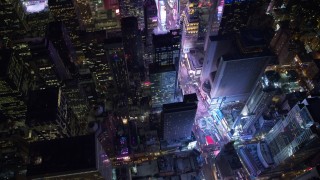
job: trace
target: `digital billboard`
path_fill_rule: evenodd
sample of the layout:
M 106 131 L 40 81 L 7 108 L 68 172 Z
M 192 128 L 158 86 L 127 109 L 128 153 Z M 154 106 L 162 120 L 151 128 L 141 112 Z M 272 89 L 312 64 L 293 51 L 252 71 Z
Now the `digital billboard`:
M 155 33 L 158 34 L 165 33 L 171 30 L 173 30 L 179 28 L 179 0 L 158 0 L 156 1 L 158 12 L 158 25 L 156 29 L 155 28 Z

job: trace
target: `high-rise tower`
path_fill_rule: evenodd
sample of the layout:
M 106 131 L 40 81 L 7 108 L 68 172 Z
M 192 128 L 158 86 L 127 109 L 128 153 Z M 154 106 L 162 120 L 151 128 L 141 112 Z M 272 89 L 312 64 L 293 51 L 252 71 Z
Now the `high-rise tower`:
M 162 139 L 170 143 L 171 142 L 187 139 L 191 137 L 191 133 L 193 125 L 195 118 L 197 107 L 197 98 L 195 94 L 191 94 L 189 95 L 185 95 L 184 97 L 184 101 L 178 103 L 164 104 L 163 107 L 162 117 L 161 121 L 162 127 L 162 136 L 161 134 Z

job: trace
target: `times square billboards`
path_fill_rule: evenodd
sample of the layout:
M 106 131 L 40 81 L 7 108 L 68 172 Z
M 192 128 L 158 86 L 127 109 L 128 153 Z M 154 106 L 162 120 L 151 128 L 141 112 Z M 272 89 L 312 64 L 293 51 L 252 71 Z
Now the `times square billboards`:
M 179 0 L 156 0 L 156 2 L 158 13 L 158 25 L 154 31 L 155 34 L 161 34 L 169 32 L 171 30 L 178 29 L 179 27 L 179 19 L 180 15 L 179 10 Z

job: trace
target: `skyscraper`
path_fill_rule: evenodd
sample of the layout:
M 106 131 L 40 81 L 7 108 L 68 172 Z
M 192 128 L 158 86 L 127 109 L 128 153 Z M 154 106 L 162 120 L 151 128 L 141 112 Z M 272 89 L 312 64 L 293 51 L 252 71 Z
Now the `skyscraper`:
M 177 65 L 179 61 L 180 57 L 180 52 L 181 36 L 179 28 L 178 30 L 172 30 L 168 33 L 167 34 L 163 34 L 153 35 L 154 55 L 155 60 L 154 58 L 153 64 L 156 64 L 160 66 L 171 65 Z
M 176 102 L 176 97 L 177 83 L 177 71 L 173 65 L 169 66 L 150 66 L 149 69 L 150 78 L 151 86 L 151 96 L 152 98 L 151 105 L 154 110 L 161 108 L 163 104 L 167 104 L 171 103 Z
M 76 56 L 76 51 L 75 44 L 72 44 L 71 38 L 66 27 L 63 22 L 59 22 L 55 21 L 56 22 L 50 22 L 47 27 L 46 34 L 46 39 L 47 39 L 52 42 L 53 46 L 57 51 L 62 60 L 64 65 L 70 73 L 72 77 L 76 77 L 79 72 L 78 73 L 78 68 L 75 66 L 86 62 L 82 62 L 82 59 Z
M 191 94 L 189 95 L 185 95 L 184 97 L 184 101 L 178 103 L 164 104 L 163 107 L 162 117 L 161 121 L 162 129 L 161 139 L 167 141 L 168 143 L 177 142 L 175 141 L 185 140 L 191 137 L 191 133 L 197 109 L 197 102 L 198 102 L 197 98 L 195 94 Z
M 248 144 L 239 148 L 239 154 L 242 161 L 250 174 L 255 177 L 262 176 L 271 176 L 280 177 L 283 172 L 296 171 L 306 168 L 308 161 L 314 157 L 320 152 L 319 143 L 320 143 L 319 136 L 319 131 L 317 126 L 318 122 L 319 113 L 317 109 L 319 105 L 320 101 L 319 97 L 314 97 L 312 98 L 308 98 L 297 104 L 290 110 L 286 117 L 278 121 L 265 137 L 264 141 L 257 143 Z
M 157 26 L 158 22 L 157 15 L 157 8 L 155 0 L 146 0 L 144 3 L 144 13 L 145 27 L 145 31 L 147 35 L 147 36 L 151 36 L 151 35 L 153 31 Z
M 37 89 L 42 88 L 53 86 L 58 86 L 62 80 L 71 79 L 71 75 L 69 71 L 65 66 L 57 51 L 50 40 L 43 38 L 33 38 L 26 42 L 30 50 L 31 57 L 25 62 L 28 62 L 33 70 L 36 75 L 37 73 L 36 86 Z
M 254 88 L 245 105 L 243 109 L 242 110 L 241 114 L 238 118 L 239 122 L 241 125 L 241 131 L 242 135 L 247 135 L 251 136 L 255 134 L 257 129 L 254 127 L 254 123 L 262 116 L 263 112 L 265 112 L 267 108 L 270 104 L 274 95 L 275 95 L 277 89 L 273 89 L 275 90 L 269 92 L 265 92 L 263 89 L 262 84 L 259 80 Z
M 70 0 L 49 0 L 48 3 L 50 11 L 55 21 L 63 22 L 66 28 L 70 38 L 74 46 L 79 46 L 79 40 L 78 31 L 80 27 L 79 24 L 78 16 L 77 16 L 74 4 L 74 2 Z
M 320 100 L 319 97 L 315 97 L 311 98 L 308 98 L 299 103 L 292 108 L 285 119 L 277 123 L 270 131 L 266 136 L 265 140 L 269 146 L 272 153 L 275 165 L 281 165 L 285 166 L 289 164 L 297 165 L 316 153 L 320 151 L 319 144 L 320 143 L 319 138 L 318 128 L 317 126 L 319 115 L 317 108 L 320 104 Z M 294 158 L 290 157 L 294 156 Z
M 118 91 L 122 91 L 127 90 L 129 83 L 128 67 L 122 43 L 122 38 L 111 38 L 105 40 L 105 46 L 107 59 L 113 71 L 113 79 L 116 87 Z
M 47 26 L 52 19 L 50 16 L 50 13 L 47 6 L 46 5 L 42 5 L 46 7 L 45 9 L 39 12 L 31 13 L 26 12 L 26 22 L 29 31 L 33 38 L 34 37 L 44 37 L 45 35 Z M 34 2 L 36 3 L 32 6 L 37 6 L 37 3 L 39 3 L 38 6 L 41 6 L 41 3 L 47 3 L 44 1 L 40 2 Z M 25 2 L 24 2 L 24 3 L 28 4 Z M 31 9 L 30 7 L 29 9 Z M 36 9 L 35 7 L 34 9 Z
M 70 130 L 77 133 L 74 134 L 86 134 L 87 132 L 87 124 L 88 126 L 87 114 L 89 110 L 89 103 L 88 103 L 84 93 L 82 91 L 80 84 L 77 80 L 71 80 L 65 82 L 61 89 L 62 93 L 65 97 L 68 105 L 68 112 L 72 111 L 72 112 L 76 117 L 77 121 L 72 123 L 75 123 L 74 129 Z
M 137 19 L 139 29 L 143 29 L 144 27 L 144 20 L 143 5 L 144 1 L 140 0 L 133 1 L 127 0 L 122 0 L 124 1 L 119 1 L 119 5 L 121 18 L 130 17 L 136 17 Z
M 24 101 L 25 99 L 19 88 L 20 83 L 19 79 L 22 79 L 23 67 L 15 61 L 17 60 L 12 57 L 12 50 L 4 48 L 1 48 L 0 51 L 0 113 L 3 119 L 3 125 L 7 126 L 9 130 L 23 128 L 25 127 L 26 113 L 26 105 Z
M 152 60 L 153 48 L 152 39 L 152 35 L 156 27 L 158 26 L 157 7 L 155 0 L 146 0 L 143 7 L 144 9 L 144 24 L 145 22 L 144 34 L 142 34 L 146 37 L 143 37 L 144 49 L 144 61 L 146 61 L 145 64 Z
M 33 140 L 47 140 L 59 138 L 70 137 L 71 135 L 71 128 L 72 128 L 67 115 L 67 105 L 66 100 L 61 91 L 61 89 L 57 88 L 47 88 L 42 90 L 30 91 L 28 102 L 27 117 L 26 123 L 30 128 L 33 132 Z
M 283 23 L 280 28 L 275 34 L 271 42 L 270 41 L 270 46 L 275 54 L 277 54 L 279 59 L 279 64 L 289 64 L 291 60 L 292 60 L 295 53 L 295 52 L 290 50 L 289 45 L 290 47 L 290 38 L 291 34 L 288 28 L 289 27 L 286 27 L 285 23 Z
M 196 45 L 196 41 L 198 40 L 199 22 L 199 4 L 198 0 L 191 0 L 187 5 L 186 9 L 184 10 L 182 15 L 183 19 L 182 38 L 182 42 L 183 52 L 186 53 Z
M 237 35 L 233 41 L 229 40 L 223 41 L 223 45 L 225 42 L 231 50 L 221 56 L 218 61 L 212 63 L 211 69 L 216 63 L 217 71 L 212 72 L 210 76 L 211 88 L 210 96 L 211 100 L 216 99 L 223 98 L 224 102 L 237 101 L 241 101 L 245 102 L 253 89 L 253 88 L 264 71 L 267 65 L 275 62 L 275 57 L 266 46 L 268 41 L 264 37 L 264 33 L 258 30 L 247 29 L 249 30 L 242 30 L 240 34 Z M 219 48 L 224 47 L 217 44 L 212 44 L 213 49 Z M 210 62 L 209 59 L 205 62 Z
M 94 0 L 89 2 L 88 2 L 90 6 L 91 12 L 90 10 L 90 14 L 92 17 L 91 22 L 89 22 L 86 28 L 87 31 L 104 30 L 108 32 L 119 31 L 121 27 L 120 20 L 121 17 L 120 14 L 119 2 L 116 0 L 104 0 L 102 1 L 98 0 Z
M 107 179 L 112 176 L 111 173 L 110 164 L 108 164 L 107 156 L 103 151 L 100 144 L 97 140 L 94 134 L 90 134 L 92 135 L 81 136 L 69 138 L 46 141 L 37 142 L 31 143 L 30 148 L 30 156 L 31 162 L 28 166 L 27 171 L 27 178 L 30 179 L 46 178 L 47 179 L 60 179 L 64 178 L 71 179 L 79 178 L 88 179 L 96 179 L 98 180 Z
M 226 35 L 222 36 L 223 35 L 218 35 L 216 36 L 210 36 L 209 39 L 208 43 L 207 50 L 205 53 L 204 62 L 203 61 L 202 71 L 200 79 L 203 82 L 208 81 L 210 78 L 210 73 L 211 73 L 217 70 L 218 62 L 219 58 L 223 55 L 227 53 L 231 53 L 233 51 L 234 45 L 233 47 L 234 36 L 230 36 Z
M 264 69 L 271 59 L 272 55 L 271 54 L 263 55 L 257 57 L 243 56 L 240 58 L 235 58 L 231 56 L 222 56 L 219 65 L 218 69 L 214 77 L 213 83 L 212 85 L 213 89 L 211 91 L 210 95 L 213 99 L 221 97 L 226 97 L 229 99 L 226 101 L 235 101 L 240 100 L 245 101 L 248 97 L 253 88 Z M 252 67 L 255 67 L 253 72 Z
M 126 17 L 121 19 L 121 27 L 124 50 L 128 64 L 128 68 L 131 69 L 140 67 L 144 65 L 142 59 L 142 45 L 141 32 L 138 28 L 138 21 L 136 17 Z
M 82 40 L 82 47 L 85 58 L 82 67 L 89 69 L 96 87 L 97 95 L 100 97 L 104 96 L 108 99 L 110 98 L 109 96 L 114 93 L 115 88 L 113 80 L 111 64 L 108 61 L 106 57 L 104 43 L 104 39 L 106 35 L 106 31 L 96 31 L 94 32 L 81 32 L 80 36 Z
M 0 36 L 7 36 L 14 39 L 18 39 L 23 36 L 26 32 L 26 30 L 27 30 L 22 18 L 19 16 L 18 12 L 17 12 L 19 8 L 22 8 L 22 3 L 18 0 L 14 0 L 10 1 L 5 1 L 1 2 L 0 7 L 1 8 L 0 13 L 2 14 L 0 18 Z M 23 13 L 25 12 L 21 11 L 19 12 Z
M 15 43 L 12 48 L 13 49 L 12 62 L 13 67 L 9 72 L 9 77 L 11 77 L 13 82 L 14 82 L 19 90 L 22 94 L 27 95 L 29 91 L 36 87 L 36 80 L 35 73 L 33 65 L 31 61 L 32 57 L 29 46 L 26 42 L 18 42 L 20 43 Z M 30 70 L 31 67 L 31 72 Z
M 216 162 L 217 170 L 220 175 L 221 179 L 244 179 L 248 178 L 244 168 L 237 154 L 236 150 L 233 145 L 233 142 L 231 142 L 227 144 L 221 149 L 221 151 L 216 158 Z
M 117 142 L 115 142 L 117 130 L 114 123 L 115 119 L 113 115 L 111 114 L 106 117 L 103 120 L 101 124 L 95 123 L 93 122 L 89 123 L 89 126 L 97 126 L 98 128 L 96 135 L 97 133 L 97 138 L 108 157 L 111 158 L 116 157 L 116 148 L 114 144 Z
M 60 21 L 65 23 L 65 24 L 69 31 L 71 29 L 68 29 L 72 27 L 76 28 L 79 28 L 79 24 L 75 9 L 74 4 L 72 1 L 66 0 L 65 1 L 59 0 L 49 0 L 48 3 L 50 11 L 52 14 L 55 20 Z
M 223 15 L 221 19 L 219 30 L 219 34 L 226 34 L 230 33 L 239 32 L 241 29 L 251 27 L 249 26 L 254 24 L 252 22 L 250 24 L 250 20 L 254 18 L 258 19 L 262 16 L 264 16 L 267 9 L 268 4 L 271 0 L 260 0 L 254 1 L 244 0 L 246 1 L 226 0 L 223 9 Z M 260 26 L 261 29 L 264 26 Z M 260 21 L 262 21 L 261 18 Z
M 207 51 L 209 41 L 209 37 L 212 36 L 221 35 L 232 34 L 239 31 L 244 28 L 264 28 L 273 25 L 269 22 L 264 24 L 263 23 L 267 19 L 265 13 L 269 4 L 270 0 L 259 0 L 255 1 L 245 0 L 241 1 L 235 0 L 219 0 L 218 2 L 213 4 L 210 10 L 211 11 L 208 24 L 208 28 L 206 37 L 205 41 L 204 50 Z M 255 22 L 261 23 L 260 25 L 256 26 Z

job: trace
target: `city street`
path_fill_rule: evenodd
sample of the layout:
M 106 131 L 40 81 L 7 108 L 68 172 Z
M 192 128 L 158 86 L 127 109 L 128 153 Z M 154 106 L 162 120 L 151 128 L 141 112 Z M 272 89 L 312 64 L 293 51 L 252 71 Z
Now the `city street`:
M 194 85 L 198 81 L 189 76 L 187 68 L 185 64 L 184 65 L 185 60 L 183 57 L 180 63 L 179 74 L 178 74 L 180 86 L 183 92 L 183 94 L 187 94 L 196 93 L 198 97 L 198 107 L 195 120 L 194 127 L 194 133 L 197 139 L 200 148 L 202 152 L 209 153 L 213 153 L 214 150 L 219 149 L 224 143 L 229 140 L 223 135 L 226 133 L 220 133 L 219 128 L 223 129 L 220 124 L 216 124 L 215 122 L 209 113 L 206 103 L 203 98 L 201 94 L 201 90 L 198 86 Z M 214 140 L 215 144 L 208 146 L 206 137 L 209 136 Z

